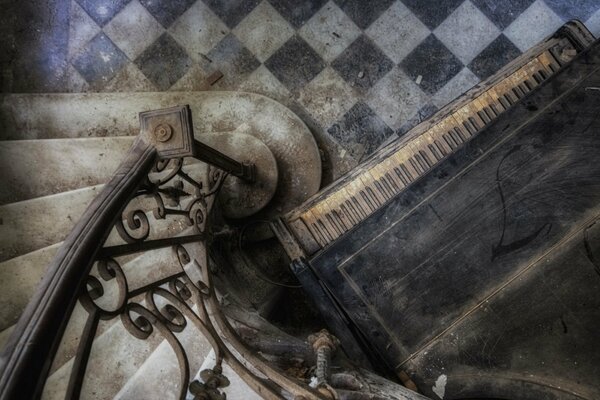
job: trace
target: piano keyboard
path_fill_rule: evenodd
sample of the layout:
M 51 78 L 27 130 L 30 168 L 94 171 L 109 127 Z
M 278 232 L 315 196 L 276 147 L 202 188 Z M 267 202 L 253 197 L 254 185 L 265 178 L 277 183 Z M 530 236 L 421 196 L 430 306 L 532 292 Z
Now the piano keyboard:
M 577 52 L 568 38 L 555 38 L 543 42 L 484 82 L 471 90 L 459 100 L 442 109 L 432 118 L 414 128 L 403 137 L 379 151 L 377 155 L 287 215 L 283 219 L 299 241 L 307 254 L 312 254 L 331 243 L 364 220 L 388 201 L 429 171 L 439 162 L 455 151 L 531 91 L 558 72 L 562 65 L 574 57 Z

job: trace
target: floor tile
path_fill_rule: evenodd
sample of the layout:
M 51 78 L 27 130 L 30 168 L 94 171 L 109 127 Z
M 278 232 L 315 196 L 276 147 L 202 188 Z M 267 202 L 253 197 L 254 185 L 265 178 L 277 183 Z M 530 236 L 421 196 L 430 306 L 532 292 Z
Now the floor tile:
M 392 129 L 396 130 L 406 123 L 411 117 L 429 101 L 429 96 L 426 95 L 416 83 L 399 68 L 396 67 L 372 88 L 368 97 L 367 102 L 371 107 Z
M 290 90 L 294 91 L 300 89 L 310 81 L 325 68 L 325 64 L 319 55 L 298 35 L 294 35 L 265 62 L 265 66 Z
M 101 29 L 91 17 L 75 2 L 72 1 L 70 11 L 69 42 L 69 50 L 68 48 L 69 59 L 71 59 L 78 54 L 89 41 L 101 31 Z
M 156 87 L 149 80 L 133 63 L 128 63 L 125 67 L 118 72 L 102 89 L 103 92 L 141 92 L 156 91 Z
M 586 22 L 585 20 L 585 25 L 596 38 L 600 37 L 600 9 L 594 13 Z
M 469 1 L 465 1 L 462 5 L 455 10 L 447 19 L 434 30 L 437 37 L 443 42 L 445 46 L 457 56 L 463 64 L 467 64 L 498 36 L 500 32 L 496 26 L 477 8 Z
M 498 28 L 503 29 L 509 25 L 524 11 L 535 1 L 533 0 L 471 0 Z
M 541 0 L 537 0 L 512 23 L 504 30 L 504 34 L 523 52 L 527 50 L 534 45 L 538 43 L 546 37 L 554 32 L 561 26 L 563 22 L 559 16 L 555 13 Z
M 231 29 L 235 28 L 240 23 L 260 2 L 260 0 L 203 0 L 221 20 Z
M 328 128 L 327 132 L 343 147 L 348 151 L 353 158 L 360 160 L 364 158 L 375 151 L 389 136 L 393 134 L 393 130 L 366 104 L 362 102 L 358 102 L 337 122 Z
M 391 6 L 394 0 L 372 0 L 368 1 L 362 0 L 334 0 L 338 5 L 356 24 L 356 25 L 362 29 L 366 29 L 384 12 Z
M 404 59 L 399 65 L 414 82 L 418 80 L 421 75 L 420 84 L 420 88 L 430 95 L 434 94 L 440 89 L 462 69 L 463 65 L 457 57 L 444 46 L 444 45 L 435 35 L 431 34 Z
M 92 19 L 101 26 L 103 26 L 107 23 L 123 8 L 132 0 L 76 0 Z
M 471 62 L 468 66 L 471 71 L 477 75 L 479 79 L 483 80 L 492 75 L 505 65 L 520 55 L 521 51 L 505 36 L 501 34 L 473 60 Z
M 333 60 L 344 50 L 361 34 L 360 30 L 336 4 L 330 1 L 325 5 L 299 30 L 299 34 L 310 44 L 325 61 L 330 62 Z
M 197 62 L 202 62 L 206 61 L 206 54 L 211 50 L 229 33 L 229 29 L 225 25 L 214 13 L 210 8 L 201 1 L 197 1 L 194 5 L 187 10 L 169 29 L 169 32 L 178 43 L 183 46 L 190 57 Z
M 400 0 L 410 9 L 411 9 L 424 24 L 433 30 L 447 18 L 455 9 L 459 7 L 464 0 L 444 0 L 440 1 L 422 0 Z
M 198 64 L 192 64 L 188 71 L 176 82 L 168 89 L 171 91 L 207 91 L 207 79 L 211 73 Z
M 430 31 L 409 9 L 400 2 L 396 2 L 377 20 L 370 26 L 366 32 L 369 37 L 396 63 L 398 63 L 429 35 Z
M 109 38 L 128 56 L 130 60 L 134 60 L 141 52 L 156 40 L 164 31 L 162 27 L 156 20 L 137 0 L 133 0 L 122 10 L 104 27 L 104 31 Z
M 164 33 L 135 60 L 135 64 L 154 85 L 160 90 L 166 90 L 182 77 L 190 67 L 192 62 L 184 50 L 168 33 Z
M 329 126 L 340 118 L 349 108 L 353 106 L 358 99 L 356 91 L 351 87 L 332 69 L 329 67 L 325 69 L 300 91 L 298 101 L 309 111 L 313 118 L 323 126 Z
M 397 136 L 403 136 L 413 128 L 429 118 L 438 111 L 437 107 L 431 103 L 427 103 L 418 110 L 400 127 L 396 131 Z
M 207 57 L 210 61 L 206 69 L 211 71 L 218 70 L 223 73 L 223 77 L 216 86 L 216 88 L 231 90 L 236 88 L 250 73 L 260 66 L 260 62 L 255 57 L 233 34 L 229 34 L 217 44 L 217 46 L 208 53 Z
M 141 4 L 155 17 L 157 21 L 161 23 L 163 27 L 168 28 L 188 9 L 189 9 L 196 0 L 170 0 L 166 1 L 146 0 L 140 0 Z
M 327 1 L 328 0 L 268 0 L 271 4 L 294 28 L 298 29 L 311 18 L 314 14 L 318 12 Z
M 479 78 L 471 71 L 467 68 L 464 68 L 456 75 L 432 97 L 432 102 L 436 107 L 441 108 L 453 101 L 456 98 L 480 82 Z
M 261 94 L 281 102 L 285 102 L 291 95 L 288 89 L 263 65 L 261 66 L 251 73 L 245 81 L 240 85 L 239 90 Z
M 347 82 L 356 87 L 365 91 L 369 89 L 379 80 L 393 68 L 394 64 L 367 36 L 361 35 L 338 57 L 333 61 L 332 66 Z
M 235 28 L 233 32 L 240 41 L 262 62 L 269 58 L 273 52 L 283 45 L 294 33 L 294 29 L 290 25 L 268 2 L 263 1 Z
M 99 33 L 86 45 L 82 51 L 72 62 L 73 65 L 85 80 L 91 85 L 95 87 L 100 87 L 105 84 L 122 68 L 127 64 L 128 60 L 126 55 L 103 33 Z
M 578 0 L 574 1 L 562 0 L 544 0 L 545 3 L 559 16 L 564 20 L 577 19 L 584 21 L 591 17 L 600 7 L 600 0 Z

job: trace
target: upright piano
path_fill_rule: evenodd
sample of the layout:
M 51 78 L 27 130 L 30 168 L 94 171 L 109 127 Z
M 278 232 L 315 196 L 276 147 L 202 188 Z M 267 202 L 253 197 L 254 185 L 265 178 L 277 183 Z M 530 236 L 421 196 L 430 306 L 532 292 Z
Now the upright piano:
M 416 384 L 418 390 L 434 399 L 600 399 L 600 117 L 600 45 L 580 21 L 571 21 L 538 45 L 393 142 L 386 145 L 353 170 L 271 225 L 292 261 L 291 267 L 342 343 L 343 349 L 359 364 Z

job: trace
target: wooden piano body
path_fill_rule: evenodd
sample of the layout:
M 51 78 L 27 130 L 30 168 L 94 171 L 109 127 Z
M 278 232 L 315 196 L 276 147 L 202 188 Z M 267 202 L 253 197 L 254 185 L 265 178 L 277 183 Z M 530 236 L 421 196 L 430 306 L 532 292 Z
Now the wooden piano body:
M 345 349 L 356 361 L 384 373 L 415 381 L 420 391 L 434 399 L 600 399 L 600 41 L 590 45 L 591 37 L 580 24 L 573 23 L 551 40 L 567 38 L 575 50 L 566 50 L 568 61 L 551 51 L 557 65 L 532 88 L 527 85 L 510 105 L 496 87 L 508 76 L 531 63 L 531 53 L 472 91 L 380 152 L 272 226 L 292 260 L 292 269 L 324 315 Z M 465 118 L 459 143 L 439 143 L 447 133 L 448 116 L 466 107 L 477 108 L 482 121 Z M 484 93 L 489 106 L 473 102 Z M 544 45 L 533 51 L 544 53 Z M 569 37 L 575 30 L 580 38 Z M 409 173 L 397 167 L 404 164 Z

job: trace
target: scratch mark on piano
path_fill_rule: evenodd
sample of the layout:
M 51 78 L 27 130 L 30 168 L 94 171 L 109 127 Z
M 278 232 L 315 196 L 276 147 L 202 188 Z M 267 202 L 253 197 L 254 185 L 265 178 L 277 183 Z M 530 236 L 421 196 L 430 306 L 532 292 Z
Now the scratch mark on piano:
M 439 220 L 439 221 L 443 221 L 443 219 L 442 218 L 431 204 L 429 204 L 429 207 L 431 210 L 436 216 Z

